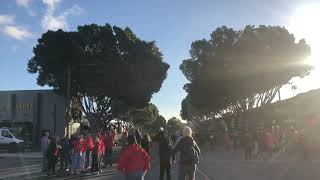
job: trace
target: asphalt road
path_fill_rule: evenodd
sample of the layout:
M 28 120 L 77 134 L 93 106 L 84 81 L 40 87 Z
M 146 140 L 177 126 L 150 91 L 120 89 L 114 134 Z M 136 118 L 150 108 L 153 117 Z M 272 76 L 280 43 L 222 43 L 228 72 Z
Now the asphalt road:
M 5 154 L 0 155 L 0 179 L 12 180 L 29 179 L 40 179 L 38 180 L 47 179 L 93 179 L 97 180 L 101 179 L 116 180 L 120 180 L 125 178 L 120 172 L 116 170 L 116 164 L 112 167 L 108 167 L 103 169 L 103 173 L 98 175 L 89 173 L 80 175 L 72 175 L 64 173 L 57 172 L 57 176 L 52 177 L 48 177 L 43 173 L 41 173 L 41 154 L 28 154 L 30 155 L 22 154 L 9 154 L 3 155 Z M 159 165 L 158 154 L 156 150 L 154 150 L 158 148 L 154 148 L 152 152 L 152 163 L 151 168 L 146 175 L 145 180 L 154 180 L 158 179 L 159 175 Z M 177 175 L 176 166 L 178 165 L 174 165 L 171 172 L 172 176 L 172 179 L 177 179 Z M 199 173 L 197 173 L 197 180 L 207 180 Z M 59 164 L 55 167 L 59 168 Z
M 203 150 L 202 153 L 201 161 L 196 174 L 196 180 L 315 180 L 320 179 L 320 161 L 305 161 L 297 159 L 287 160 L 280 159 L 276 160 L 270 160 L 264 161 L 260 160 L 246 161 L 242 160 L 241 152 L 226 152 L 220 149 L 213 151 L 209 151 Z M 84 174 L 80 176 L 70 175 L 63 175 L 49 178 L 44 174 L 40 172 L 41 157 L 25 157 L 21 156 L 13 157 L 2 157 L 0 153 L 0 179 L 12 179 L 16 180 L 23 179 L 93 179 L 100 180 L 98 179 L 119 180 L 124 179 L 124 176 L 117 171 L 114 167 L 110 167 L 103 169 L 103 173 L 99 175 L 88 174 Z M 157 152 L 153 150 L 152 155 L 152 167 L 145 178 L 147 180 L 156 180 L 159 176 L 159 170 Z M 177 179 L 176 165 L 174 165 L 171 172 L 173 180 Z

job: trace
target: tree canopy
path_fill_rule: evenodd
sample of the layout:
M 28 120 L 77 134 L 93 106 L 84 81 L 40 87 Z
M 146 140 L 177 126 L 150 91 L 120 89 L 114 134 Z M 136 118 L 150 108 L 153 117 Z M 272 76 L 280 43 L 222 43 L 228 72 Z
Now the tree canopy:
M 169 65 L 163 61 L 163 57 L 160 51 L 157 47 L 154 41 L 148 42 L 140 39 L 128 28 L 123 29 L 119 27 L 107 24 L 103 26 L 92 24 L 78 27 L 77 31 L 67 32 L 61 30 L 55 31 L 49 31 L 44 33 L 33 50 L 34 55 L 28 62 L 28 72 L 38 74 L 37 83 L 42 86 L 47 85 L 54 88 L 60 94 L 67 95 L 68 70 L 70 70 L 71 88 L 71 96 L 75 104 L 79 106 L 91 122 L 93 119 L 100 123 L 108 123 L 111 119 L 116 117 L 130 108 L 143 108 L 147 106 L 153 94 L 159 91 L 166 76 Z
M 203 115 L 209 115 L 213 116 L 225 114 L 227 112 L 239 112 L 271 103 L 282 86 L 286 84 L 294 77 L 303 77 L 309 74 L 312 67 L 305 62 L 306 58 L 310 55 L 310 47 L 306 44 L 305 40 L 296 41 L 293 35 L 288 32 L 285 28 L 277 26 L 264 26 L 262 25 L 258 27 L 252 26 L 246 26 L 243 30 L 237 31 L 226 26 L 220 27 L 213 31 L 209 40 L 199 40 L 192 43 L 190 53 L 191 58 L 184 60 L 180 67 L 181 70 L 189 82 L 183 87 L 188 94 L 186 98 L 182 103 L 182 108 L 181 113 L 184 118 L 190 117 L 190 113 L 199 113 Z
M 177 118 L 175 117 L 173 117 L 169 119 L 167 123 L 167 127 L 166 125 L 167 130 L 170 134 L 174 134 L 181 131 L 182 125 L 183 125 L 181 121 Z
M 150 103 L 149 105 L 142 109 L 133 109 L 129 111 L 128 115 L 129 121 L 133 123 L 137 126 L 139 126 L 144 128 L 148 126 L 154 121 L 156 120 L 159 115 L 159 113 L 158 109 L 154 104 Z

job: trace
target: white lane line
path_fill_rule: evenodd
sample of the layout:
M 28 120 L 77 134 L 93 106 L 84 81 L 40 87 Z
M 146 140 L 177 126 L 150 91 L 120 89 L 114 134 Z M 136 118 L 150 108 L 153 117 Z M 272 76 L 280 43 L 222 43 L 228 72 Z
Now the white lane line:
M 212 180 L 202 171 L 201 170 L 198 166 L 197 170 L 202 177 L 206 180 Z

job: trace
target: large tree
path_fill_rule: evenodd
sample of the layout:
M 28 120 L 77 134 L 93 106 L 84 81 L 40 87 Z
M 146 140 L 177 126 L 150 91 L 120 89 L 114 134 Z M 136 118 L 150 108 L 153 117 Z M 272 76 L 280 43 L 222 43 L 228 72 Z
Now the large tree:
M 128 118 L 129 122 L 131 122 L 136 126 L 142 128 L 147 128 L 152 122 L 156 120 L 159 115 L 159 113 L 158 109 L 154 104 L 150 103 L 149 105 L 142 109 L 131 109 L 128 113 Z
M 166 125 L 167 130 L 170 134 L 174 134 L 181 131 L 182 125 L 183 125 L 181 121 L 177 118 L 175 117 L 173 117 L 169 119 L 167 123 L 167 127 Z
M 208 117 L 213 117 L 222 116 L 229 113 L 238 114 L 243 111 L 268 104 L 273 101 L 283 85 L 287 84 L 294 77 L 303 77 L 309 74 L 311 66 L 304 62 L 310 54 L 310 48 L 304 40 L 296 41 L 293 35 L 288 32 L 285 28 L 277 26 L 246 26 L 243 30 L 237 31 L 224 26 L 213 31 L 209 40 L 199 40 L 192 43 L 190 52 L 191 58 L 184 60 L 180 67 L 183 73 L 189 82 L 184 87 L 188 95 L 182 104 L 182 114 L 185 118 L 192 119 L 192 114 L 199 114 Z
M 31 73 L 38 73 L 37 83 L 42 86 L 47 85 L 54 88 L 57 92 L 63 95 L 67 95 L 68 75 L 68 71 L 70 74 L 71 94 L 72 104 L 77 105 L 87 117 L 92 125 L 99 126 L 109 123 L 112 119 L 120 116 L 132 108 L 143 108 L 148 104 L 153 94 L 159 91 L 166 76 L 169 65 L 163 61 L 162 54 L 156 46 L 154 41 L 148 42 L 140 39 L 128 28 L 123 29 L 118 27 L 107 24 L 103 26 L 92 24 L 90 25 L 79 26 L 77 30 L 72 32 L 65 32 L 61 30 L 55 31 L 49 31 L 43 34 L 38 43 L 33 49 L 34 55 L 28 62 L 28 71 Z

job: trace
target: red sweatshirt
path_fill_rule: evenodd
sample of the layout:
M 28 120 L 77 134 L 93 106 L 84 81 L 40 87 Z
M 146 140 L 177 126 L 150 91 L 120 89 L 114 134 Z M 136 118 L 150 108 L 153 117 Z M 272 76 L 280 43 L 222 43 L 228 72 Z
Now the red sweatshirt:
M 115 133 L 113 132 L 111 135 L 109 134 L 106 135 L 105 140 L 105 144 L 106 148 L 111 149 L 113 148 L 113 145 L 115 137 Z
M 130 145 L 125 149 L 121 152 L 120 157 L 118 161 L 118 169 L 126 174 L 139 170 L 141 170 L 145 172 L 150 168 L 150 158 L 146 151 L 136 144 L 131 144 L 133 145 Z
M 91 136 L 87 136 L 86 139 L 87 149 L 91 151 L 93 150 L 94 146 L 94 142 L 92 137 Z
M 74 140 L 73 143 L 74 152 L 76 153 L 80 153 L 81 152 L 81 148 L 80 144 L 78 140 Z
M 103 141 L 99 140 L 94 143 L 94 147 L 92 151 L 93 153 L 94 154 L 100 156 L 104 155 L 103 154 L 103 149 L 102 142 Z
M 81 152 L 84 153 L 85 153 L 87 148 L 87 144 L 85 140 L 84 139 L 80 142 L 81 146 Z

